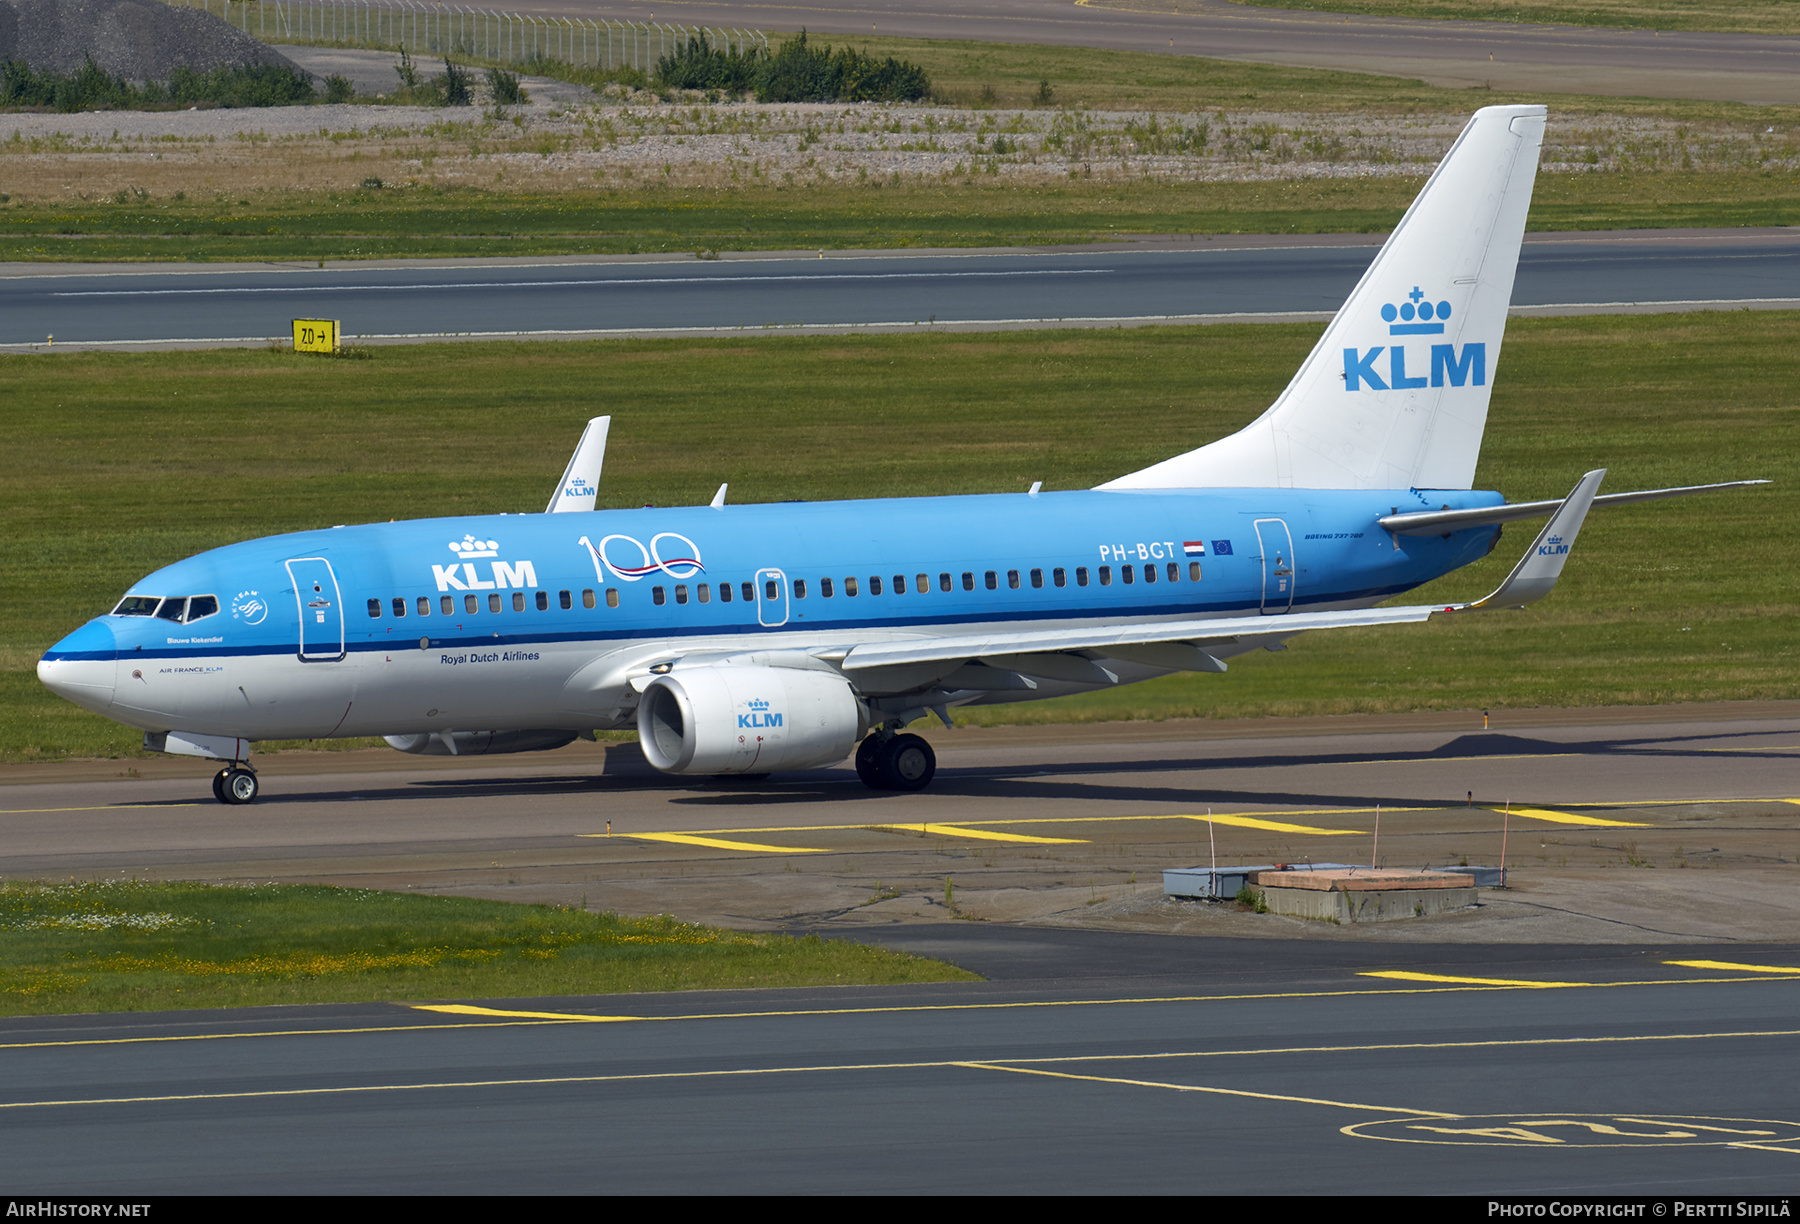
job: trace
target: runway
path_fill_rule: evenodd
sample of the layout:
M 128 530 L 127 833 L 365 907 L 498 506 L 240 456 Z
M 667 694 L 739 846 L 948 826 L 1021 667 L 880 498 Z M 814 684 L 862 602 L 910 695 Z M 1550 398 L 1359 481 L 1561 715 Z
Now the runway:
M 1477 912 L 1415 928 L 1319 929 L 1318 939 L 1420 938 L 1487 943 L 1800 940 L 1800 901 L 1792 890 L 1794 838 L 1800 831 L 1800 702 L 1730 705 L 1508 714 L 1487 730 L 1467 714 L 929 730 L 940 764 L 933 787 L 917 795 L 868 792 L 848 766 L 747 781 L 671 778 L 649 771 L 633 741 L 490 759 L 411 758 L 385 749 L 262 757 L 263 799 L 247 810 L 212 802 L 204 761 L 155 760 L 116 766 L 4 766 L 0 876 L 304 881 L 550 902 L 746 927 L 848 931 L 963 918 L 1286 939 L 1310 928 L 1162 901 L 1161 870 L 1200 863 L 1369 862 L 1408 866 L 1505 860 L 1511 887 Z
M 169 760 L 0 769 L 0 877 L 303 880 L 584 905 L 872 941 L 950 960 L 988 979 L 966 985 L 455 1001 L 0 1020 L 0 1172 L 13 1194 L 814 1192 L 1747 1195 L 1786 1193 L 1800 1152 L 1800 1119 L 1787 1075 L 1800 1035 L 1800 905 L 1794 893 L 1800 702 L 1506 714 L 1484 730 L 1470 713 L 937 731 L 939 779 L 919 795 L 868 793 L 846 768 L 736 784 L 652 776 L 629 743 L 494 760 L 416 760 L 383 751 L 265 757 L 263 800 L 238 810 L 204 799 L 204 763 Z M 1207 861 L 1506 862 L 1510 887 L 1444 918 L 1341 927 L 1159 897 L 1161 868 Z
M 1800 947 L 1759 948 L 1724 962 L 1647 947 L 1610 955 L 1518 955 L 1495 977 L 1455 952 L 1252 946 L 1207 948 L 1205 959 L 1152 985 L 1043 973 L 962 986 L 655 995 L 416 1007 L 395 1004 L 0 1021 L 0 1170 L 12 1194 L 351 1193 L 1062 1193 L 1746 1195 L 1787 1193 L 1800 1152 L 1800 1119 L 1786 1074 L 1800 1037 Z
M 1181 0 L 1181 14 L 1132 10 L 1174 7 L 1154 0 L 1114 7 L 1087 0 L 973 0 L 955 5 L 919 5 L 900 0 L 654 0 L 633 0 L 609 7 L 608 16 L 643 21 L 837 34 L 959 39 L 1152 52 L 1395 75 L 1450 87 L 1709 99 L 1782 104 L 1800 101 L 1800 38 L 1447 20 L 1368 17 L 1237 5 L 1226 0 Z M 552 16 L 592 17 L 592 9 L 574 0 L 541 0 L 535 11 Z
M 1382 235 L 1281 238 L 1175 237 L 1157 242 L 1075 250 L 744 255 L 713 261 L 652 257 L 296 266 L 155 266 L 73 271 L 43 264 L 0 268 L 0 352 L 75 346 L 134 348 L 262 344 L 290 334 L 293 318 L 337 319 L 348 343 L 507 337 L 557 339 L 630 335 L 740 334 L 745 331 L 971 329 L 1324 319 L 1337 309 L 1373 257 Z M 1516 314 L 1800 307 L 1800 230 L 1534 234 L 1523 249 L 1513 301 Z

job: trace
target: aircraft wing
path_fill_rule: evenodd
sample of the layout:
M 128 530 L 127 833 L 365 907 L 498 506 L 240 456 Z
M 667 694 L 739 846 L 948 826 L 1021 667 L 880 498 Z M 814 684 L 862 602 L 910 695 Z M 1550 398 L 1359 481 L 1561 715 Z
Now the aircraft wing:
M 998 668 L 1042 676 L 1074 678 L 1086 660 L 1052 658 L 1078 652 L 1180 670 L 1225 671 L 1225 663 L 1205 649 L 1208 644 L 1272 644 L 1300 632 L 1421 622 L 1435 615 L 1501 607 L 1520 607 L 1544 598 L 1557 582 L 1606 471 L 1589 471 L 1559 507 L 1503 583 L 1482 600 L 1455 606 L 1426 605 L 1218 618 L 1187 618 L 1122 624 L 960 635 L 871 643 L 813 653 L 833 663 L 853 679 L 859 670 L 979 659 Z

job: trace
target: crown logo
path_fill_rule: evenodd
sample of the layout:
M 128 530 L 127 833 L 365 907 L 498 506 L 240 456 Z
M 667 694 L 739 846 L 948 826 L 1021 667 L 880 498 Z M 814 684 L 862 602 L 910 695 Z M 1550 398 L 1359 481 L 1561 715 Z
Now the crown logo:
M 466 534 L 462 542 L 449 542 L 449 549 L 464 559 L 487 557 L 496 557 L 499 546 L 497 542 L 492 540 L 483 541 Z
M 753 699 L 747 702 L 748 708 L 754 711 L 766 711 L 770 708 L 770 704 L 767 700 L 759 699 Z
M 1447 301 L 1432 302 L 1424 300 L 1426 295 L 1415 285 L 1404 302 L 1397 305 L 1392 303 L 1383 304 L 1380 310 L 1382 318 L 1390 324 L 1389 335 L 1443 334 L 1445 329 L 1442 320 L 1448 319 L 1452 308 Z

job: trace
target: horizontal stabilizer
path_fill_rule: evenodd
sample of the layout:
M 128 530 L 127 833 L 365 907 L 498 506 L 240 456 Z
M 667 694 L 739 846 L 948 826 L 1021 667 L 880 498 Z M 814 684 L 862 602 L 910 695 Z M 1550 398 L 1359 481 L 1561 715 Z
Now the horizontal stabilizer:
M 1389 515 L 1378 520 L 1378 525 L 1393 534 L 1417 536 L 1438 535 L 1477 526 L 1499 524 L 1551 515 L 1564 504 L 1564 499 L 1546 500 L 1472 509 L 1412 512 Z M 1601 495 L 1593 500 L 1594 509 L 1725 489 L 1755 486 L 1772 483 L 1764 478 L 1738 481 Z

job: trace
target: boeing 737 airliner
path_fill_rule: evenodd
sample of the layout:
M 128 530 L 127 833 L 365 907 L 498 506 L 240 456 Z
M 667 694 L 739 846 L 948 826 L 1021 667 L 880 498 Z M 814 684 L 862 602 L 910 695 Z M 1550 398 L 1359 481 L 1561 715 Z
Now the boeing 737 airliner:
M 606 419 L 593 421 L 546 514 L 443 518 L 316 530 L 232 545 L 160 569 L 132 587 L 114 609 L 59 641 L 38 664 L 41 681 L 69 700 L 145 731 L 146 748 L 219 760 L 213 791 L 222 803 L 250 803 L 259 791 L 248 753 L 255 740 L 380 735 L 403 752 L 462 754 L 554 749 L 596 729 L 635 727 L 649 762 L 675 775 L 761 774 L 835 764 L 853 753 L 861 780 L 875 789 L 920 790 L 933 778 L 935 754 L 906 724 L 960 705 L 1026 700 L 1115 686 L 1177 671 L 1224 672 L 1230 658 L 1310 631 L 1407 622 L 1539 600 L 1555 584 L 1589 507 L 1695 490 L 1596 495 L 1602 472 L 1588 472 L 1565 500 L 1508 505 L 1498 493 L 1471 491 L 1545 122 L 1542 106 L 1503 106 L 1475 114 L 1281 397 L 1245 430 L 1090 490 L 816 504 L 726 505 L 612 511 L 593 510 Z M 1489 598 L 1459 608 L 1374 606 L 1489 553 L 1507 520 L 1551 518 L 1507 580 Z

